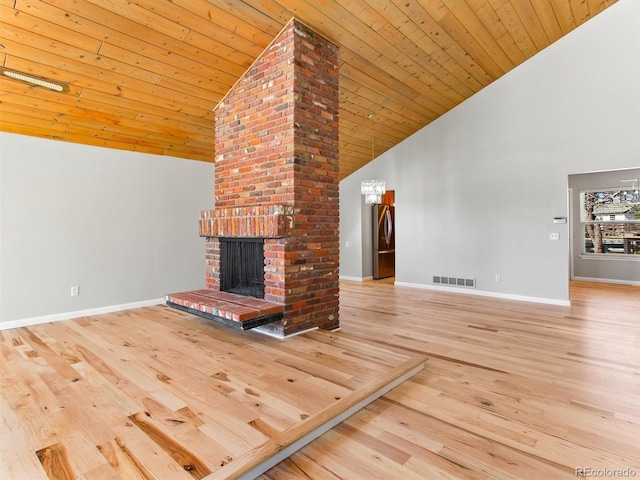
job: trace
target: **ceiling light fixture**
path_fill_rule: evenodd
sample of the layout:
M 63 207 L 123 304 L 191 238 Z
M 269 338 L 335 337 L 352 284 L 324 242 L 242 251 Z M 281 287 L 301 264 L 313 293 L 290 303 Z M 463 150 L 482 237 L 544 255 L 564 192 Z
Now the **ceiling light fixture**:
M 10 70 L 2 69 L 2 75 L 20 81 L 52 90 L 59 92 L 69 91 L 68 85 L 62 83 L 58 83 L 47 79 L 41 78 L 18 72 Z
M 381 204 L 381 197 L 386 191 L 384 180 L 375 180 L 375 167 L 374 163 L 375 155 L 374 117 L 375 119 L 375 114 L 369 114 L 368 117 L 371 121 L 372 158 L 372 179 L 363 181 L 361 183 L 361 195 L 365 195 L 365 204 Z

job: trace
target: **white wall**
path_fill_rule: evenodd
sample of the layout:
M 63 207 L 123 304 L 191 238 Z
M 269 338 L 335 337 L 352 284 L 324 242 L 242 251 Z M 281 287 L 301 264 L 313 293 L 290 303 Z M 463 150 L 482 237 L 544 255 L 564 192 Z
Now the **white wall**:
M 363 230 L 368 217 L 361 218 L 361 210 L 354 208 L 343 208 L 343 204 L 349 206 L 358 205 L 364 202 L 360 193 L 360 179 L 352 175 L 340 182 L 339 188 L 340 204 L 340 236 L 341 242 L 340 265 L 340 278 L 360 279 L 364 264 L 372 253 L 372 243 L 362 245 Z M 352 278 L 343 272 L 349 272 L 356 275 Z M 369 230 L 372 225 L 369 223 Z
M 569 258 L 568 225 L 553 224 L 553 217 L 568 215 L 567 184 L 568 174 L 639 166 L 640 161 L 640 2 L 622 0 L 375 160 L 377 177 L 386 180 L 387 188 L 396 190 L 396 284 L 431 287 L 434 274 L 477 279 L 477 293 L 562 304 L 568 301 Z M 357 250 L 371 243 L 368 233 L 357 239 L 357 230 L 341 223 L 341 258 L 358 256 Z M 341 198 L 341 219 L 365 221 L 361 202 Z M 370 277 L 371 261 L 365 258 L 361 271 L 341 263 L 342 277 Z M 354 188 L 371 173 L 367 165 L 342 182 Z M 559 232 L 559 241 L 549 241 L 549 233 Z M 497 274 L 501 275 L 501 282 L 494 281 Z
M 199 211 L 213 207 L 213 164 L 188 160 L 101 148 L 4 133 L 0 134 L 0 327 L 50 318 L 56 315 L 160 299 L 167 293 L 205 287 L 205 260 L 204 241 L 198 235 Z M 80 286 L 80 296 L 71 297 L 69 288 L 74 285 Z

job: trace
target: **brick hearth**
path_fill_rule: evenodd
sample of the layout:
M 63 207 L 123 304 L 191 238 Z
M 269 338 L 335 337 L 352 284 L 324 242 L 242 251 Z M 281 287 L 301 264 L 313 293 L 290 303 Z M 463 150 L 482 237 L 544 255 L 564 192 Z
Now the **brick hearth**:
M 256 298 L 208 289 L 166 295 L 166 301 L 169 306 L 217 321 L 236 328 L 246 330 L 282 319 L 283 306 L 261 300 Z

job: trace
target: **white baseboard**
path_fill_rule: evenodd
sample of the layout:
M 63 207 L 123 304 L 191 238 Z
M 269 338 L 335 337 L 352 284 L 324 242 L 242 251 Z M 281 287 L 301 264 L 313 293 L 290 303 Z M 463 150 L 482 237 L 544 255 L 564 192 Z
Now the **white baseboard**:
M 442 291 L 447 292 L 473 295 L 504 299 L 528 302 L 539 303 L 562 306 L 570 306 L 570 300 L 563 300 L 538 297 L 533 297 L 484 291 L 472 289 L 448 287 L 424 284 L 419 284 L 395 281 L 395 285 L 400 286 L 423 289 Z
M 26 327 L 40 324 L 72 319 L 75 318 L 102 314 L 142 307 L 164 304 L 165 298 L 158 298 L 149 300 L 95 308 L 42 316 L 28 318 L 3 322 L 0 322 L 0 330 Z
M 636 286 L 640 286 L 640 281 L 623 280 L 615 279 L 598 278 L 586 277 L 578 277 L 574 276 L 571 280 L 582 281 L 592 282 L 605 283 Z
M 372 280 L 373 278 L 372 276 L 364 277 L 357 277 L 340 275 L 339 278 L 341 280 L 355 281 L 362 282 Z

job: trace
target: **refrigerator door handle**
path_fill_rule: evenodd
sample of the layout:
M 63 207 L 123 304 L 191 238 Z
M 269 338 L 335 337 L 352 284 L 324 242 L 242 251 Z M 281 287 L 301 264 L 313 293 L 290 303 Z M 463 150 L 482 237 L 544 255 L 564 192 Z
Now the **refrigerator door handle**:
M 385 232 L 384 232 L 387 245 L 387 246 L 390 244 L 392 236 L 393 230 L 393 224 L 390 212 L 388 208 L 385 213 Z

